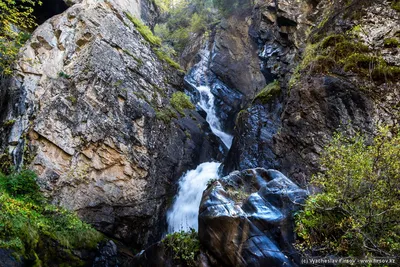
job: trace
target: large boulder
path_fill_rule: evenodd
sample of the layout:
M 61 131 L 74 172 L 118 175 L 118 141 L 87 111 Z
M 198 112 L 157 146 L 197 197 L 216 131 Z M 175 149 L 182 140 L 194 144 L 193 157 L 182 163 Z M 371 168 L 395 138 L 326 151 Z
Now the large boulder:
M 54 203 L 76 211 L 85 220 L 101 231 L 136 248 L 158 241 L 165 226 L 165 212 L 176 189 L 176 181 L 185 171 L 194 167 L 200 162 L 212 160 L 219 153 L 211 147 L 217 147 L 204 119 L 194 109 L 179 113 L 171 107 L 170 100 L 173 94 L 182 89 L 183 75 L 177 70 L 158 58 L 151 44 L 145 40 L 125 14 L 137 5 L 132 3 L 124 8 L 123 2 L 85 0 L 72 6 L 63 13 L 48 20 L 36 29 L 31 38 L 22 50 L 8 95 L 12 97 L 2 121 L 11 121 L 8 133 L 7 146 L 3 145 L 3 151 L 11 154 L 16 165 L 27 165 L 38 173 L 38 181 L 43 191 Z
M 278 171 L 258 168 L 233 173 L 215 182 L 204 192 L 199 211 L 199 236 L 201 244 L 222 264 L 226 266 L 295 266 L 297 260 L 295 251 L 292 245 L 294 241 L 293 226 L 293 214 L 305 200 L 307 193 Z

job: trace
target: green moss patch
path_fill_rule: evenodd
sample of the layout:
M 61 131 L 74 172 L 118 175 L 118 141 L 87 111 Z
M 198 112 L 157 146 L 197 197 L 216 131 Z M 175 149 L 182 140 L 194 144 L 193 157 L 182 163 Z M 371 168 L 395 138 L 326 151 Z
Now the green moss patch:
M 393 48 L 400 47 L 400 43 L 398 39 L 396 38 L 386 38 L 384 41 L 384 46 L 388 48 Z
M 187 109 L 195 109 L 195 107 L 193 103 L 190 100 L 189 96 L 182 92 L 175 92 L 172 96 L 171 100 L 171 104 L 181 115 L 185 115 L 184 110 Z
M 399 12 L 400 12 L 400 0 L 393 0 L 391 6 L 393 9 Z
M 143 23 L 141 20 L 134 17 L 130 14 L 129 13 L 125 13 L 125 16 L 134 24 L 136 28 L 143 37 L 145 40 L 154 45 L 159 46 L 161 45 L 161 39 L 153 34 L 150 28 L 144 24 Z
M 312 73 L 328 73 L 340 70 L 348 72 L 350 71 L 361 76 L 367 77 L 377 82 L 394 82 L 399 80 L 400 67 L 390 65 L 379 55 L 364 44 L 351 35 L 342 35 L 334 34 L 326 37 L 316 44 L 309 44 L 306 48 L 302 62 L 300 63 L 293 76 L 293 79 L 300 77 L 300 72 L 306 70 Z M 385 39 L 385 47 L 398 45 L 397 39 L 393 38 Z M 291 80 L 290 84 L 295 83 Z
M 274 81 L 266 86 L 264 89 L 259 92 L 255 98 L 254 97 L 253 103 L 258 101 L 259 102 L 263 104 L 265 104 L 273 97 L 279 94 L 281 90 L 280 89 L 280 85 L 278 81 Z
M 125 12 L 125 16 L 131 21 L 142 36 L 145 40 L 149 42 L 154 48 L 154 51 L 157 56 L 160 60 L 164 61 L 170 65 L 170 66 L 175 68 L 181 71 L 183 71 L 180 65 L 171 58 L 168 54 L 163 51 L 161 46 L 162 42 L 162 41 L 159 37 L 154 35 L 150 28 L 141 21 L 140 19 L 136 18 L 130 14 Z M 137 59 L 138 63 L 141 64 L 141 59 Z M 131 54 L 128 51 L 128 54 L 133 57 L 136 58 Z M 124 52 L 127 52 L 125 49 Z
M 155 49 L 155 52 L 158 58 L 163 61 L 167 62 L 170 66 L 175 68 L 181 71 L 183 71 L 180 65 L 168 56 L 168 54 L 167 54 L 160 49 Z
M 156 112 L 156 118 L 162 121 L 167 124 L 169 124 L 175 117 L 175 119 L 178 118 L 177 114 L 171 107 L 167 107 L 163 109 L 158 109 Z
M 16 121 L 17 120 L 12 119 L 14 120 L 8 120 L 4 122 L 3 121 L 3 126 L 6 127 L 10 127 L 14 125 Z

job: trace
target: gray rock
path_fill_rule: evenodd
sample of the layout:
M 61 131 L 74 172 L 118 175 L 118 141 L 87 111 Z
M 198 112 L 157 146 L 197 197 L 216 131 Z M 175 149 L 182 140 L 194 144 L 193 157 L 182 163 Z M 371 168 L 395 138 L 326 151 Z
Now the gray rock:
M 93 267 L 118 267 L 118 265 L 119 267 L 117 255 L 118 257 L 118 252 L 116 244 L 112 241 L 110 240 L 100 247 L 97 254 L 93 264 Z
M 0 267 L 22 267 L 23 265 L 23 264 L 19 258 L 19 260 L 15 259 L 13 255 L 12 256 L 12 251 L 5 249 L 0 249 Z
M 118 0 L 109 2 L 86 0 L 75 4 L 63 13 L 52 18 L 37 28 L 21 52 L 10 93 L 17 108 L 7 108 L 7 118 L 16 120 L 8 135 L 8 147 L 3 148 L 14 156 L 15 163 L 28 165 L 39 174 L 38 182 L 44 193 L 54 203 L 75 211 L 85 220 L 104 233 L 137 248 L 158 241 L 165 226 L 165 213 L 170 201 L 176 190 L 176 181 L 186 170 L 194 168 L 198 163 L 217 158 L 219 153 L 213 144 L 216 140 L 211 134 L 205 121 L 196 111 L 186 111 L 185 116 L 173 110 L 174 117 L 165 111 L 171 109 L 169 100 L 172 94 L 182 89 L 183 77 L 178 71 L 158 59 L 151 46 L 141 35 L 129 19 L 123 14 L 138 9 L 136 2 Z M 28 157 L 24 151 L 32 151 Z M 160 119 L 163 112 L 167 115 Z
M 238 14 L 224 20 L 216 30 L 213 48 L 213 59 L 210 64 L 210 68 L 217 76 L 223 82 L 228 86 L 242 93 L 245 98 L 245 103 L 253 98 L 257 92 L 264 88 L 266 81 L 261 71 L 257 52 L 258 48 L 256 43 L 249 35 L 250 24 L 248 22 L 251 16 L 251 12 L 247 11 L 243 13 Z
M 298 264 L 295 251 L 292 245 L 294 241 L 293 226 L 293 213 L 304 203 L 307 193 L 278 171 L 258 168 L 233 173 L 215 182 L 204 192 L 199 211 L 199 235 L 201 244 L 222 264 L 229 266 L 294 266 Z
M 277 168 L 293 179 L 304 184 L 308 182 L 312 174 L 319 170 L 319 159 L 324 147 L 336 131 L 343 131 L 349 133 L 360 132 L 371 137 L 381 124 L 396 125 L 399 121 L 397 104 L 400 100 L 399 81 L 389 82 L 374 82 L 368 77 L 363 77 L 341 70 L 333 70 L 330 74 L 312 73 L 304 65 L 296 77 L 291 76 L 304 54 L 305 40 L 316 42 L 326 35 L 344 33 L 357 29 L 358 38 L 377 52 L 390 64 L 400 66 L 398 59 L 400 49 L 383 46 L 384 38 L 393 38 L 398 30 L 399 13 L 393 10 L 388 1 L 355 1 L 347 8 L 343 9 L 338 1 L 305 1 L 279 0 L 277 9 L 274 1 L 261 1 L 253 10 L 253 22 L 249 33 L 258 41 L 260 58 L 262 63 L 261 68 L 268 82 L 276 79 L 280 82 L 282 94 L 272 98 L 265 104 L 256 102 L 239 114 L 236 124 L 234 141 L 230 152 L 224 163 L 224 175 L 236 169 L 241 170 L 254 167 Z

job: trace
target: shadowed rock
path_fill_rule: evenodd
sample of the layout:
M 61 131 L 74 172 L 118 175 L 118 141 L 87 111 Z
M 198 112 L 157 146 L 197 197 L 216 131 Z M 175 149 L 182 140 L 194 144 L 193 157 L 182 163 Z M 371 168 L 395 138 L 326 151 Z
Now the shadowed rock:
M 296 266 L 295 250 L 292 245 L 294 241 L 293 226 L 293 214 L 305 200 L 307 193 L 278 171 L 258 168 L 233 173 L 215 182 L 204 192 L 199 213 L 199 235 L 201 244 L 207 249 L 209 249 L 218 261 L 228 266 Z

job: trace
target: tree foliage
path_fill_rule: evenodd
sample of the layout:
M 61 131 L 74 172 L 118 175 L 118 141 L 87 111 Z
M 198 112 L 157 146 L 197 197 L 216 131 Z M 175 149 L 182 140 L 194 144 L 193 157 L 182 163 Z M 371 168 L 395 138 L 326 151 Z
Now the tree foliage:
M 255 2 L 252 0 L 213 0 L 215 7 L 219 9 L 221 13 L 225 16 L 229 16 L 237 10 L 242 10 L 250 7 Z
M 202 0 L 181 0 L 183 1 L 178 1 L 173 4 L 168 0 L 169 7 L 164 16 L 164 20 L 160 23 L 156 25 L 154 30 L 156 35 L 162 38 L 164 45 L 172 47 L 178 52 L 182 52 L 189 41 L 191 36 L 204 33 L 209 29 L 209 26 L 219 19 L 216 11 L 213 6 L 212 0 L 200 1 Z
M 41 5 L 41 2 L 37 0 L 22 0 L 18 1 L 12 0 L 0 0 L 0 72 L 6 74 L 11 74 L 11 65 L 14 61 L 18 53 L 20 47 L 25 43 L 29 36 L 26 31 L 36 26 L 33 14 L 35 4 L 36 5 Z
M 315 251 L 325 254 L 331 253 L 347 256 L 361 256 L 372 255 L 376 256 L 399 255 L 400 249 L 400 133 L 390 133 L 389 128 L 382 128 L 371 145 L 366 145 L 366 138 L 358 135 L 352 138 L 347 138 L 340 134 L 335 136 L 322 157 L 321 163 L 325 171 L 314 176 L 312 182 L 323 190 L 323 192 L 310 197 L 306 203 L 305 209 L 296 215 L 297 223 L 297 233 L 300 237 L 299 248 Z

